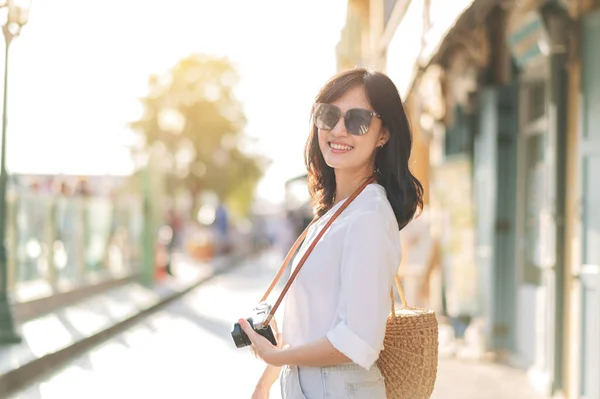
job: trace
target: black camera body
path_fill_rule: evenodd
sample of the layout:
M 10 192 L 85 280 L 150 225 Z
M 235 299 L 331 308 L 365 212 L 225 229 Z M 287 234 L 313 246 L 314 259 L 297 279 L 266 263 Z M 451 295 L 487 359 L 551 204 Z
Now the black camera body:
M 263 326 L 264 322 L 268 316 L 271 310 L 271 306 L 265 302 L 261 302 L 254 308 L 251 316 L 246 319 L 256 332 L 270 341 L 273 345 L 277 345 L 276 338 L 274 333 L 270 325 Z M 232 328 L 231 334 L 237 348 L 241 348 L 252 344 L 246 333 L 242 329 L 239 323 L 236 322 Z

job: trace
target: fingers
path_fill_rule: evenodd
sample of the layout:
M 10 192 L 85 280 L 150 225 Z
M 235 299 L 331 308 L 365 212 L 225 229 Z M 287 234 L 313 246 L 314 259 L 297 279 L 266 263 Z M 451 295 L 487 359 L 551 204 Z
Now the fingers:
M 242 329 L 246 334 L 250 340 L 250 341 L 254 342 L 255 338 L 257 334 L 254 330 L 252 326 L 244 319 L 239 319 L 239 323 Z
M 249 347 L 250 352 L 254 357 L 259 358 L 259 355 L 256 346 L 254 345 L 256 332 L 254 330 L 250 325 L 245 319 L 239 319 L 238 321 L 242 329 L 246 334 L 252 343 Z

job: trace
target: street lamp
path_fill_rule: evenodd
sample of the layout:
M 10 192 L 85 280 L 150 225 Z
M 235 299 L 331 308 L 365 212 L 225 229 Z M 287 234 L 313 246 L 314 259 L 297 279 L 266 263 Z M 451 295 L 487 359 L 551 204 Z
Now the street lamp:
M 8 62 L 9 48 L 13 38 L 18 36 L 22 28 L 28 21 L 31 0 L 5 0 L 0 2 L 0 11 L 4 17 L 2 24 L 2 30 L 5 41 L 5 57 L 3 107 L 0 168 L 0 344 L 17 343 L 21 341 L 21 337 L 16 332 L 9 301 L 7 278 L 8 273 L 6 243 L 6 195 L 8 178 L 6 168 L 6 137 L 7 115 L 7 92 Z

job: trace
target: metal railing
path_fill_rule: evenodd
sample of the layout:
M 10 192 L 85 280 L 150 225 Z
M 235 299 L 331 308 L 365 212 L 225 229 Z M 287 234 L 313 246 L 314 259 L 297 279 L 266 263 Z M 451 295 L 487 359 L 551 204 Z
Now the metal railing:
M 10 190 L 7 200 L 7 218 L 8 278 L 9 291 L 16 302 L 25 301 L 61 292 L 65 292 L 100 279 L 127 275 L 135 272 L 141 260 L 142 248 L 143 211 L 141 198 L 132 195 L 116 197 L 96 196 L 66 196 L 58 194 Z

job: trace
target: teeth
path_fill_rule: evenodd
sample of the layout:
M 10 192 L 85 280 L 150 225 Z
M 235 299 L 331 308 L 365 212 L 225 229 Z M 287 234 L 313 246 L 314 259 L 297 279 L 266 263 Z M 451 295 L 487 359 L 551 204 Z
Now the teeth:
M 350 150 L 354 147 L 343 145 L 338 144 L 330 143 L 330 147 L 334 149 L 341 150 Z

